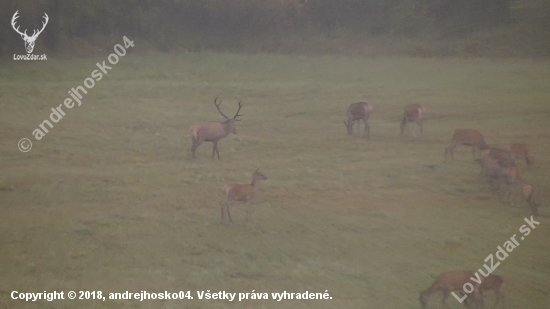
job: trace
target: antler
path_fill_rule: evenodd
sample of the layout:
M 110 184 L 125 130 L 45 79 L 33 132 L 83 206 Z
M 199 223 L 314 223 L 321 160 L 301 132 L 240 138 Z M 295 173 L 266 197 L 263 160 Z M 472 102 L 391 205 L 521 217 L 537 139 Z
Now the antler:
M 238 104 L 239 106 L 237 111 L 235 115 L 232 119 L 234 119 L 238 121 L 239 120 L 235 118 L 245 115 L 244 114 L 240 114 L 239 116 L 239 111 L 240 111 L 243 105 L 241 101 L 239 100 Z
M 25 28 L 25 32 L 23 32 L 19 31 L 19 27 L 18 25 L 16 29 L 16 19 L 20 17 L 19 15 L 18 17 L 18 11 L 16 11 L 13 16 L 12 19 L 11 23 L 14 30 L 22 36 L 27 37 L 29 36 L 26 33 L 27 30 Z
M 43 31 L 49 20 L 49 16 L 45 13 L 43 17 L 45 18 L 45 20 L 42 24 L 42 29 L 40 29 L 37 33 L 37 30 L 34 30 L 32 35 L 29 37 L 26 32 L 27 30 L 26 28 L 24 32 L 19 31 L 19 27 L 18 25 L 16 29 L 16 19 L 20 17 L 19 15 L 18 17 L 18 11 L 16 11 L 13 16 L 11 22 L 13 29 L 23 37 L 28 38 L 35 38 Z
M 45 13 L 43 14 L 46 16 L 42 16 L 46 19 L 44 20 L 46 21 L 42 22 L 42 29 L 40 30 L 36 33 L 37 30 L 35 30 L 33 31 L 33 35 L 30 37 L 34 38 L 36 37 L 43 31 L 49 20 L 49 18 L 47 14 Z
M 219 103 L 216 102 L 218 97 L 219 96 L 217 96 L 214 101 L 214 103 L 216 107 L 219 112 L 224 118 L 229 119 L 220 109 L 220 105 L 222 102 L 222 101 L 221 99 Z

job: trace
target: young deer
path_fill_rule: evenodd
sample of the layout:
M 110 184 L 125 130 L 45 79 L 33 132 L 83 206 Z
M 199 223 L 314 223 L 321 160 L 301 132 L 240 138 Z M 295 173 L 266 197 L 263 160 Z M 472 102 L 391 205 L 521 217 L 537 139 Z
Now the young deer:
M 420 136 L 424 135 L 423 134 L 423 120 L 425 116 L 426 112 L 426 108 L 419 104 L 410 104 L 405 107 L 404 114 L 403 118 L 400 125 L 401 136 L 403 136 L 406 127 L 408 122 L 415 122 L 419 128 Z M 416 139 L 416 132 L 413 131 L 414 136 Z
M 259 172 L 258 168 L 253 174 L 251 184 L 243 184 L 229 183 L 224 186 L 223 190 L 226 200 L 221 206 L 221 221 L 225 222 L 224 212 L 227 212 L 230 221 L 232 222 L 232 220 L 229 209 L 233 201 L 238 201 L 245 202 L 246 216 L 246 221 L 251 221 L 251 201 L 255 194 L 256 185 L 260 182 L 268 179 L 267 177 Z
M 231 118 L 227 117 L 220 109 L 220 105 L 222 102 L 217 103 L 217 98 L 216 96 L 214 103 L 218 111 L 226 120 L 222 122 L 210 122 L 192 125 L 190 129 L 192 140 L 192 159 L 195 160 L 195 152 L 197 147 L 202 143 L 206 141 L 213 143 L 212 160 L 216 152 L 219 160 L 220 158 L 218 147 L 218 141 L 223 138 L 227 137 L 231 133 L 236 134 L 235 122 L 241 120 L 236 118 L 244 115 L 238 113 L 242 107 L 242 103 L 238 101 L 238 109 L 235 115 Z
M 434 293 L 441 292 L 443 293 L 443 299 L 442 301 L 444 306 L 448 306 L 447 301 L 452 292 L 462 292 L 465 284 L 470 283 L 474 287 L 474 291 L 468 297 L 472 296 L 476 300 L 480 300 L 481 296 L 479 292 L 479 283 L 474 282 L 472 279 L 477 277 L 473 271 L 458 270 L 456 271 L 450 271 L 441 273 L 438 277 L 428 289 L 420 293 L 420 302 L 423 309 L 426 309 L 427 304 L 429 299 Z M 470 303 L 466 302 L 466 306 Z
M 478 131 L 474 129 L 455 129 L 452 138 L 451 142 L 445 151 L 445 160 L 447 159 L 447 155 L 450 154 L 453 160 L 454 158 L 453 149 L 460 145 L 472 146 L 472 155 L 475 159 L 475 148 L 477 148 L 481 151 L 488 148 L 487 144 L 485 143 L 483 135 Z
M 346 115 L 347 115 L 347 122 L 344 123 L 347 129 L 348 135 L 353 135 L 353 127 L 356 121 L 358 123 L 357 128 L 358 126 L 358 134 L 360 134 L 360 126 L 359 121 L 363 121 L 365 126 L 363 134 L 364 136 L 366 132 L 367 140 L 370 136 L 370 127 L 368 121 L 370 114 L 373 108 L 369 103 L 361 102 L 356 102 L 358 103 L 353 103 L 348 107 Z

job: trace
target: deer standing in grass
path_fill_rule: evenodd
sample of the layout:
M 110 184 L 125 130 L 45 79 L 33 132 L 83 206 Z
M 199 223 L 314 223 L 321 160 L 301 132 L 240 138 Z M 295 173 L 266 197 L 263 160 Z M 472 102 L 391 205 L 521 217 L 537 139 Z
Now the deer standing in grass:
M 240 121 L 239 117 L 244 115 L 238 113 L 242 107 L 242 103 L 238 101 L 238 109 L 233 118 L 227 117 L 220 109 L 220 105 L 223 101 L 217 102 L 217 96 L 214 101 L 214 103 L 218 111 L 226 120 L 222 122 L 209 122 L 192 125 L 190 129 L 192 140 L 192 159 L 195 160 L 195 151 L 200 144 L 206 141 L 213 143 L 212 160 L 217 152 L 218 159 L 220 159 L 218 144 L 219 140 L 226 137 L 231 133 L 236 134 L 236 121 Z
M 225 217 L 224 215 L 226 211 L 230 221 L 233 222 L 230 214 L 230 207 L 233 201 L 238 201 L 245 202 L 246 221 L 251 221 L 251 201 L 255 194 L 256 187 L 259 182 L 269 179 L 266 176 L 259 172 L 258 168 L 253 174 L 251 184 L 243 184 L 229 183 L 224 186 L 223 190 L 226 200 L 221 206 L 221 221 L 225 223 Z
M 509 147 L 509 151 L 515 154 L 517 159 L 521 159 L 525 160 L 525 161 L 528 166 L 532 165 L 533 161 L 531 157 L 529 155 L 529 150 L 528 146 L 524 143 L 511 143 Z
M 477 147 L 480 151 L 487 149 L 488 147 L 484 140 L 483 135 L 478 131 L 474 129 L 455 129 L 452 138 L 451 142 L 445 151 L 445 160 L 447 159 L 447 155 L 450 154 L 452 159 L 454 159 L 453 149 L 460 145 L 472 146 L 472 155 L 475 159 L 475 150 Z
M 438 277 L 428 289 L 420 293 L 420 302 L 423 309 L 426 309 L 429 298 L 435 293 L 442 292 L 443 296 L 442 302 L 444 306 L 448 306 L 447 301 L 452 292 L 463 291 L 464 285 L 468 283 L 472 285 L 474 289 L 471 295 L 467 297 L 473 296 L 474 300 L 479 301 L 481 300 L 481 296 L 479 289 L 480 284 L 473 281 L 472 278 L 476 280 L 477 276 L 473 271 L 458 270 L 456 271 L 450 271 L 441 273 Z M 464 303 L 469 307 L 469 302 Z
M 426 108 L 419 104 L 410 104 L 405 107 L 404 114 L 403 118 L 400 125 L 401 136 L 403 136 L 406 127 L 409 122 L 415 122 L 419 128 L 420 136 L 424 135 L 423 134 L 423 120 L 425 117 L 426 112 Z M 413 133 L 414 137 L 416 138 L 416 133 L 414 130 Z
M 359 122 L 362 120 L 365 126 L 363 134 L 364 136 L 366 132 L 367 140 L 370 136 L 370 127 L 368 121 L 370 114 L 373 109 L 372 105 L 368 103 L 364 102 L 356 102 L 358 103 L 353 103 L 348 107 L 346 115 L 347 115 L 347 122 L 344 123 L 347 129 L 348 135 L 353 135 L 353 126 L 357 121 L 358 133 L 360 136 L 360 126 Z
M 480 159 L 476 159 L 480 164 L 480 175 L 486 176 L 490 184 L 493 188 L 498 189 L 498 185 L 497 181 L 504 179 L 506 183 L 507 187 L 507 191 L 508 201 L 512 203 L 512 196 L 513 190 L 518 183 L 521 176 L 521 171 L 517 165 L 507 166 L 502 166 L 499 162 L 484 151 Z

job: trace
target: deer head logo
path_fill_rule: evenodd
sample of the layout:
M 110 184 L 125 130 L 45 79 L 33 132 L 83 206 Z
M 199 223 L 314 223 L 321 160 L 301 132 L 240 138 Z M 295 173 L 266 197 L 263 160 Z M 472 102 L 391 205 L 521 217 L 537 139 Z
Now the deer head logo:
M 33 50 L 35 45 L 35 41 L 40 33 L 42 32 L 47 24 L 49 19 L 48 15 L 44 12 L 44 17 L 45 21 L 42 22 L 42 29 L 37 32 L 37 30 L 34 30 L 32 35 L 28 36 L 26 33 L 26 28 L 24 32 L 21 32 L 18 25 L 16 29 L 16 19 L 20 17 L 19 15 L 18 17 L 18 11 L 16 11 L 13 16 L 12 19 L 11 23 L 14 30 L 21 35 L 22 38 L 25 42 L 25 47 L 28 54 L 32 53 Z

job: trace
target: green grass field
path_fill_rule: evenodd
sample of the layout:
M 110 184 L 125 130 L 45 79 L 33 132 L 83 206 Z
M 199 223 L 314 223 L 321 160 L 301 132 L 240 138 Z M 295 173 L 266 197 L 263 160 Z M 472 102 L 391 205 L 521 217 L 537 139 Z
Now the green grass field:
M 421 308 L 417 297 L 442 271 L 483 268 L 484 259 L 517 232 L 530 212 L 517 196 L 513 206 L 483 181 L 467 147 L 456 148 L 454 162 L 442 162 L 453 128 L 477 128 L 489 144 L 505 147 L 514 140 L 528 143 L 536 164 L 523 172 L 523 180 L 539 187 L 541 206 L 540 224 L 493 272 L 506 277 L 510 308 L 547 309 L 550 296 L 550 213 L 547 202 L 550 197 L 550 61 L 462 59 L 363 58 L 201 53 L 176 54 L 127 55 L 84 97 L 82 106 L 73 108 L 38 142 L 30 134 L 68 95 L 70 89 L 81 85 L 103 58 L 4 63 L 0 72 L 1 165 L 0 182 L 0 308 Z M 10 299 L 13 290 L 21 292 L 66 291 L 139 292 L 190 291 L 195 300 L 144 301 L 76 300 L 27 302 Z M 221 160 L 211 160 L 211 142 L 198 147 L 196 163 L 191 163 L 189 127 L 198 122 L 222 120 L 212 103 L 217 94 L 223 99 L 222 110 L 232 116 L 240 99 L 244 105 L 237 133 L 219 142 Z M 220 224 L 220 204 L 225 200 L 221 189 L 226 182 L 248 183 L 257 167 L 269 177 L 256 194 L 251 223 L 246 223 L 243 203 L 232 207 L 233 224 Z M 244 301 L 198 300 L 196 291 L 245 292 L 329 292 L 333 300 L 248 300 Z M 371 140 L 349 137 L 343 124 L 349 103 L 367 100 L 376 108 L 370 119 Z M 423 103 L 429 111 L 423 138 L 413 139 L 411 125 L 403 139 L 399 135 L 399 124 L 405 104 Z M 20 153 L 16 143 L 25 136 L 34 142 L 31 152 Z M 438 308 L 440 296 L 433 297 L 430 308 Z M 451 308 L 465 307 L 451 298 Z

